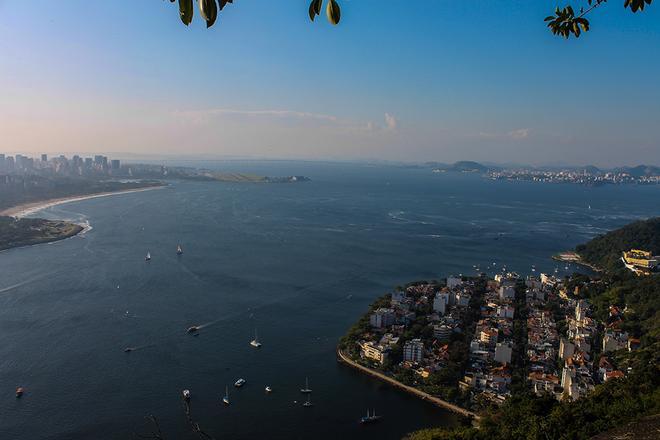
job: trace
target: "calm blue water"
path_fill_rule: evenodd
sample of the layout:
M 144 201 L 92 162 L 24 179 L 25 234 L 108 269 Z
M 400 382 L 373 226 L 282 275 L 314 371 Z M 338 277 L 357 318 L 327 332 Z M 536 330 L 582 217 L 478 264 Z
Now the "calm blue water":
M 167 189 L 102 198 L 58 206 L 42 212 L 42 216 L 90 221 L 91 232 L 59 243 L 0 252 L 0 439 L 128 439 L 133 432 L 148 433 L 143 416 L 155 414 L 167 439 L 193 439 L 179 401 L 182 388 L 192 389 L 194 419 L 215 438 L 396 438 L 421 426 L 454 424 L 454 416 L 389 388 L 336 363 L 334 351 L 337 340 L 376 296 L 410 280 L 439 278 L 454 273 L 474 273 L 473 264 L 499 271 L 502 265 L 527 275 L 533 263 L 538 270 L 553 271 L 556 265 L 549 256 L 635 219 L 660 215 L 660 187 L 612 186 L 593 188 L 568 185 L 491 182 L 470 174 L 432 174 L 429 170 L 377 166 L 292 162 L 211 162 L 205 166 L 270 175 L 304 174 L 314 181 L 300 184 L 240 184 L 174 182 Z M 363 427 L 356 422 L 369 406 L 385 416 L 381 424 Z M 242 390 L 231 389 L 232 406 L 219 405 L 225 387 L 241 376 L 249 382 Z M 315 407 L 302 408 L 299 389 L 309 375 Z M 256 326 L 264 346 L 258 351 L 248 345 Z M 184 333 L 193 324 L 204 325 L 198 338 Z M 16 385 L 27 387 L 26 395 L 18 401 L 13 395 Z M 176 243 L 183 243 L 185 254 L 177 259 Z M 276 390 L 271 396 L 262 391 L 267 383 Z M 144 263 L 146 251 L 150 250 L 154 260 Z M 126 346 L 138 347 L 133 353 L 123 353 Z

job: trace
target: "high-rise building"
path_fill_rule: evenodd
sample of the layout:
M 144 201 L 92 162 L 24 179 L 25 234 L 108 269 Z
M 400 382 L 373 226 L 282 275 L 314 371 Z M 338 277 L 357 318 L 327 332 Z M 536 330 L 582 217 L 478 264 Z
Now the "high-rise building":
M 42 162 L 46 162 L 48 161 L 48 157 L 47 154 L 42 154 L 41 156 L 41 160 Z
M 418 363 L 422 361 L 424 348 L 423 342 L 419 339 L 413 339 L 408 341 L 404 344 L 403 353 L 403 357 L 404 361 L 416 362 Z
M 116 159 L 111 161 L 111 169 L 114 170 L 119 170 L 120 168 L 120 160 L 119 160 Z

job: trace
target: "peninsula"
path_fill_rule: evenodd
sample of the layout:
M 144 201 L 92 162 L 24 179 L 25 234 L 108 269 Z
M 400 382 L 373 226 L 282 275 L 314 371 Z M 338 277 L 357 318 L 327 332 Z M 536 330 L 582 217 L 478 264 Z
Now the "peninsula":
M 71 237 L 78 234 L 83 230 L 82 226 L 73 223 L 62 221 L 54 221 L 42 219 L 16 218 L 4 216 L 0 216 L 0 251 L 12 248 L 34 245 L 56 241 Z
M 44 154 L 39 158 L 32 158 L 18 154 L 14 156 L 0 154 L 0 250 L 61 240 L 80 233 L 84 227 L 69 222 L 22 218 L 49 207 L 65 203 L 112 195 L 160 188 L 166 186 L 164 182 L 178 180 L 235 183 L 296 183 L 309 181 L 309 177 L 297 176 L 271 177 L 248 174 L 224 172 L 190 167 L 168 166 L 148 164 L 124 164 L 119 160 L 100 155 L 84 158 L 77 155 L 69 158 L 62 155 L 51 158 Z
M 451 277 L 438 281 L 418 281 L 399 287 L 378 299 L 338 343 L 338 360 L 370 376 L 466 417 L 464 425 L 455 429 L 433 428 L 409 434 L 408 440 L 448 440 L 586 438 L 660 413 L 660 314 L 660 273 L 649 271 L 643 277 L 626 267 L 621 260 L 621 250 L 645 249 L 648 255 L 660 255 L 660 217 L 632 224 L 598 237 L 576 248 L 582 263 L 604 269 L 595 275 L 574 274 L 563 278 L 545 274 L 523 276 L 513 273 L 482 274 L 477 277 Z

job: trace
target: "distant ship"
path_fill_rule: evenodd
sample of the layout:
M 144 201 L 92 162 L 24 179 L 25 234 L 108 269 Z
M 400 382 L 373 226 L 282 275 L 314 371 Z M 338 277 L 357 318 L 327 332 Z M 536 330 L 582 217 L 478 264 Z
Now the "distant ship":
M 257 331 L 255 328 L 255 337 L 250 343 L 250 345 L 256 348 L 260 348 L 262 344 L 258 341 L 258 338 Z
M 271 393 L 272 392 L 272 388 L 270 386 L 266 386 L 265 388 L 265 392 L 267 393 Z
M 183 249 L 182 251 L 181 245 L 177 245 L 177 255 L 182 255 L 183 253 Z
M 362 417 L 359 422 L 363 424 L 373 423 L 381 419 L 382 416 L 376 415 L 375 409 L 374 409 L 372 414 L 371 415 L 368 409 L 367 411 L 367 415 Z
M 18 387 L 16 390 L 16 398 L 20 398 L 24 393 L 24 391 L 23 387 Z
M 243 386 L 246 382 L 246 380 L 242 378 L 239 378 L 234 384 L 235 387 L 239 388 Z
M 226 385 L 226 390 L 225 395 L 222 400 L 222 401 L 225 405 L 229 405 L 230 404 L 229 397 L 228 388 Z
M 151 259 L 150 251 L 149 253 L 148 251 L 145 257 L 145 261 L 150 261 Z
M 188 389 L 184 389 L 182 392 L 182 397 L 185 401 L 189 401 L 191 396 L 190 391 Z
M 199 327 L 197 326 L 192 326 L 187 329 L 187 333 L 196 333 L 199 329 Z
M 309 388 L 308 379 L 306 376 L 305 387 L 300 389 L 300 392 L 303 393 L 310 393 L 313 391 Z

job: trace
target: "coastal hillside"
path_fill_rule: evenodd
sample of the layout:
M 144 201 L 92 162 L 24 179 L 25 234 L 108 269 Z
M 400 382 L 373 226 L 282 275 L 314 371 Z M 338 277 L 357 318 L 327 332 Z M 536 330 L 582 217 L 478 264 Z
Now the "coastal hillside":
M 53 221 L 41 219 L 32 219 L 26 218 L 20 219 L 16 219 L 12 217 L 0 216 L 0 250 L 55 241 L 67 238 L 77 234 L 82 231 L 82 227 L 76 224 L 62 221 Z
M 623 251 L 633 249 L 641 249 L 650 251 L 655 255 L 660 254 L 660 217 L 655 217 L 650 219 L 635 222 L 618 229 L 599 236 L 586 243 L 576 247 L 576 251 L 585 262 L 607 270 L 613 270 L 623 267 L 620 258 Z
M 549 394 L 538 396 L 525 391 L 516 393 L 500 407 L 484 414 L 478 428 L 469 425 L 451 430 L 440 428 L 425 429 L 409 434 L 405 439 L 414 440 L 571 439 L 609 438 L 633 422 L 644 426 L 650 420 L 656 420 L 660 410 L 660 274 L 637 276 L 627 270 L 622 270 L 617 261 L 623 250 L 641 248 L 660 254 L 660 217 L 639 221 L 594 239 L 576 248 L 584 260 L 606 270 L 596 278 L 575 274 L 567 280 L 567 291 L 573 301 L 585 300 L 593 306 L 593 318 L 602 323 L 599 332 L 623 331 L 639 343 L 639 349 L 619 349 L 610 353 L 610 360 L 622 371 L 626 372 L 625 377 L 597 384 L 593 390 L 578 400 L 559 402 Z M 601 356 L 601 345 L 597 344 L 592 355 Z

